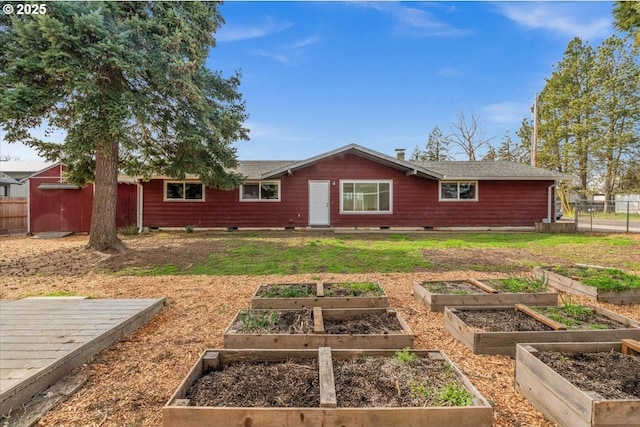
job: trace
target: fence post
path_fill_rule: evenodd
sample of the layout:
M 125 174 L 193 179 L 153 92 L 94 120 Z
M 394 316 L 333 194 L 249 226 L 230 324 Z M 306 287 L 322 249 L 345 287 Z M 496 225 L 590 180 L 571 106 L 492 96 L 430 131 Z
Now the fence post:
M 575 203 L 574 212 L 574 219 L 576 232 L 579 232 L 578 223 L 579 222 L 578 219 L 579 213 L 578 211 L 579 207 L 579 203 L 577 199 L 576 199 Z
M 630 201 L 627 201 L 627 205 L 626 226 L 626 232 L 628 233 L 630 230 Z

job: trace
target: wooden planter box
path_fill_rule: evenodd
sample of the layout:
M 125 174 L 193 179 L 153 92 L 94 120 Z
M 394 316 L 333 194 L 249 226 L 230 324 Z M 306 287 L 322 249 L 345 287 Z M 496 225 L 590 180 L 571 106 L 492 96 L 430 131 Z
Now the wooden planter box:
M 596 301 L 606 302 L 619 305 L 628 304 L 640 304 L 640 289 L 634 289 L 619 291 L 603 291 L 593 286 L 585 285 L 579 281 L 539 267 L 534 267 L 533 272 L 536 278 L 544 276 L 548 279 L 548 285 L 562 292 L 581 296 L 585 296 Z
M 258 296 L 262 293 L 262 290 L 271 284 L 260 285 L 253 294 L 251 301 L 251 307 L 255 309 L 295 309 L 319 307 L 326 308 L 384 308 L 388 307 L 388 298 L 386 294 L 379 296 L 348 296 L 344 297 L 328 296 L 324 296 L 328 287 L 336 283 L 330 283 L 318 282 L 313 284 L 301 283 L 273 284 L 280 286 L 313 285 L 315 289 L 315 295 L 311 297 L 279 297 L 271 298 Z
M 466 306 L 500 306 L 513 305 L 519 303 L 536 306 L 548 306 L 557 305 L 558 301 L 558 295 L 554 292 L 532 293 L 505 293 L 499 292 L 484 283 L 469 279 L 465 281 L 460 281 L 476 286 L 477 292 L 468 294 L 438 293 L 431 293 L 424 285 L 428 282 L 413 282 L 413 294 L 416 299 L 426 305 L 430 311 L 439 312 L 443 312 L 445 307 Z M 482 283 L 482 287 L 477 285 Z
M 516 352 L 516 344 L 521 343 L 575 342 L 605 342 L 619 340 L 626 338 L 640 340 L 640 322 L 625 317 L 606 309 L 594 307 L 595 313 L 604 316 L 628 326 L 629 327 L 621 329 L 585 330 L 558 330 L 501 332 L 477 331 L 458 317 L 457 313 L 467 310 L 493 310 L 514 311 L 514 306 L 508 307 L 486 307 L 482 308 L 462 307 L 455 308 L 451 307 L 445 308 L 444 317 L 445 327 L 452 336 L 462 342 L 475 354 L 491 354 L 506 355 L 514 357 Z
M 261 349 L 298 349 L 328 347 L 344 349 L 399 349 L 413 346 L 414 335 L 409 327 L 396 310 L 392 308 L 368 309 L 322 309 L 316 306 L 313 310 L 314 322 L 314 333 L 289 334 L 273 333 L 246 333 L 240 332 L 234 328 L 238 315 L 224 332 L 224 347 L 242 349 L 246 348 Z M 394 334 L 332 334 L 324 333 L 324 322 L 328 320 L 348 320 L 363 314 L 383 314 L 395 318 L 402 328 Z M 303 311 L 301 310 L 280 310 L 284 311 Z
M 624 427 L 640 426 L 640 399 L 605 399 L 594 392 L 582 391 L 537 358 L 536 353 L 547 351 L 557 351 L 569 353 L 590 353 L 616 351 L 621 352 L 621 342 L 598 342 L 596 343 L 563 343 L 521 344 L 517 345 L 515 376 L 515 387 L 527 400 L 550 420 L 560 426 L 567 427 Z
M 164 427 L 255 426 L 268 427 L 317 426 L 338 427 L 383 426 L 442 427 L 491 427 L 493 418 L 493 409 L 487 401 L 464 376 L 445 354 L 439 351 L 414 351 L 419 356 L 447 361 L 463 385 L 473 396 L 472 406 L 448 407 L 414 407 L 374 408 L 341 407 L 336 397 L 333 369 L 333 360 L 362 357 L 363 355 L 393 357 L 395 350 L 370 350 L 365 353 L 361 350 L 336 350 L 322 348 L 317 350 L 206 350 L 163 409 L 162 418 Z M 319 358 L 320 407 L 304 408 L 271 408 L 190 406 L 186 394 L 192 384 L 206 373 L 214 369 L 221 369 L 237 361 L 284 361 L 291 359 Z

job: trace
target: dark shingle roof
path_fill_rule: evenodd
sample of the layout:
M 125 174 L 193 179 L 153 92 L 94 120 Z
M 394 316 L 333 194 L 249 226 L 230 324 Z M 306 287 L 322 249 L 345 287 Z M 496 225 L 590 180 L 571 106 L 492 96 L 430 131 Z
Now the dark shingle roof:
M 572 176 L 533 166 L 527 164 L 503 161 L 449 161 L 443 162 L 409 161 L 401 160 L 355 144 L 351 144 L 304 160 L 239 161 L 236 171 L 253 180 L 275 178 L 309 166 L 332 156 L 349 152 L 396 169 L 401 170 L 409 174 L 444 180 L 571 180 Z
M 446 161 L 442 162 L 424 161 L 413 161 L 413 163 L 422 168 L 433 171 L 441 175 L 443 180 L 454 179 L 479 179 L 490 180 L 519 179 L 529 179 L 552 180 L 573 179 L 571 176 L 557 172 L 532 166 L 528 164 L 504 161 Z

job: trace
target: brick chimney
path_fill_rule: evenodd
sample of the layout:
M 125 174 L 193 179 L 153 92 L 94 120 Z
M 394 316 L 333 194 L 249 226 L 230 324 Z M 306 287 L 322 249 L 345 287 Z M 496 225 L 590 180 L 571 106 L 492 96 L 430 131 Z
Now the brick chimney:
M 405 153 L 406 149 L 402 148 L 397 148 L 395 149 L 396 153 L 396 158 L 400 160 L 405 160 Z

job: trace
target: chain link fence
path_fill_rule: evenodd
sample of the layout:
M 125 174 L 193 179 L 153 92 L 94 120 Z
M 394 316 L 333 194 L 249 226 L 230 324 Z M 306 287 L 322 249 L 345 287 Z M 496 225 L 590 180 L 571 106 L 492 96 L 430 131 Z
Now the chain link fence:
M 578 231 L 589 232 L 609 232 L 640 233 L 640 201 L 595 202 L 586 200 L 577 200 L 574 205 L 574 218 Z M 565 217 L 565 221 L 573 220 L 569 217 Z

